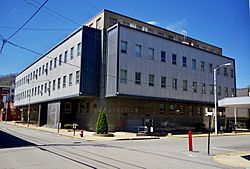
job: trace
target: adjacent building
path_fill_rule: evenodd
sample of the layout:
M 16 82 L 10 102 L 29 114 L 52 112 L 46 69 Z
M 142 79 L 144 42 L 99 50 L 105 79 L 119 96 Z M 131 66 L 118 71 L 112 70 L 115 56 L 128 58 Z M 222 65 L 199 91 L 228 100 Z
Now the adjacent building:
M 16 79 L 15 106 L 22 107 L 24 111 L 24 120 L 29 118 L 38 124 L 53 127 L 59 122 L 64 124 L 76 122 L 83 128 L 94 131 L 99 109 L 103 109 L 107 114 L 110 130 L 135 131 L 146 124 L 153 126 L 155 131 L 184 130 L 201 127 L 208 122 L 205 116 L 205 108 L 212 108 L 214 104 L 213 87 L 213 69 L 222 64 L 229 62 L 233 65 L 218 69 L 217 73 L 218 95 L 219 99 L 235 96 L 235 60 L 222 54 L 222 49 L 206 43 L 120 14 L 107 10 L 103 10 L 74 32 L 51 49 L 28 67 L 18 74 Z M 220 117 L 224 117 L 223 112 Z

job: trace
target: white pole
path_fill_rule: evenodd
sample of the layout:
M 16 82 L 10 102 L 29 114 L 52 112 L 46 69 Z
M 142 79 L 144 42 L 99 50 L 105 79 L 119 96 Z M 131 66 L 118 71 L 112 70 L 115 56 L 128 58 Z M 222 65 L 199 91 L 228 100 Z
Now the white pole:
M 237 123 L 237 109 L 238 108 L 234 107 L 234 111 L 235 123 L 235 127 Z
M 217 127 L 217 93 L 216 89 L 217 91 L 216 77 L 216 73 L 217 69 L 215 67 L 214 72 L 214 104 L 215 108 L 214 112 L 215 122 L 215 134 L 217 135 L 218 134 Z

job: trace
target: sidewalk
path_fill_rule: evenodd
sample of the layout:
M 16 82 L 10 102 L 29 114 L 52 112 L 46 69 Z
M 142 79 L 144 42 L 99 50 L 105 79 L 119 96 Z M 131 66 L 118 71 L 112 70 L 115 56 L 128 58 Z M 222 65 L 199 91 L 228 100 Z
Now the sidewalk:
M 213 159 L 217 162 L 222 164 L 227 165 L 234 167 L 238 167 L 247 168 L 245 169 L 249 168 L 250 169 L 250 161 L 242 157 L 242 156 L 246 156 L 250 158 L 250 153 L 246 153 L 234 152 L 235 153 L 230 153 L 218 155 L 214 156 Z
M 235 133 L 219 133 L 217 136 L 215 133 L 211 133 L 211 135 L 209 136 L 214 137 L 226 136 L 230 136 L 245 135 L 250 135 L 250 132 L 237 132 Z M 177 138 L 188 138 L 188 134 L 182 134 L 178 135 L 173 135 L 170 137 Z M 208 134 L 206 133 L 204 134 L 193 134 L 192 136 L 193 138 L 198 137 L 208 137 Z
M 58 134 L 58 130 L 54 128 L 42 127 L 37 127 L 36 125 L 30 124 L 29 127 L 28 127 L 26 123 L 24 125 L 23 123 L 7 122 L 7 124 L 16 125 L 22 127 L 29 128 L 37 130 L 53 133 L 63 136 L 82 139 L 90 141 L 106 141 L 111 140 L 115 141 L 130 140 L 142 140 L 155 139 L 159 139 L 159 137 L 153 136 L 136 136 L 136 133 L 124 132 L 110 132 L 115 136 L 113 137 L 104 137 L 96 136 L 92 135 L 96 132 L 84 131 L 83 133 L 83 137 L 80 137 L 80 130 L 76 130 L 75 133 L 75 137 L 73 130 L 61 129 L 60 129 Z

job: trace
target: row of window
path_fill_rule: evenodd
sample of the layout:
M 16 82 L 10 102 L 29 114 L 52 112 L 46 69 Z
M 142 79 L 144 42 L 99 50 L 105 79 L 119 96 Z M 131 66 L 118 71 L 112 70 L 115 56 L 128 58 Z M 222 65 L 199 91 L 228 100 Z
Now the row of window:
M 142 46 L 138 44 L 136 44 L 135 47 L 135 57 L 142 57 Z M 150 47 L 148 49 L 148 59 L 151 60 L 155 60 L 155 49 Z M 121 41 L 121 53 L 127 54 L 127 50 L 128 42 L 124 41 Z M 166 51 L 161 50 L 163 51 L 161 51 L 160 61 L 163 62 L 167 62 L 167 60 Z M 188 67 L 188 58 L 185 56 L 183 56 L 182 59 L 182 66 L 184 67 Z M 177 54 L 174 54 L 173 52 L 171 62 L 173 65 L 177 65 L 177 58 L 178 60 Z M 192 59 L 192 63 L 191 67 L 193 70 L 197 70 L 197 61 L 196 59 Z M 204 61 L 201 61 L 200 64 L 200 70 L 201 72 L 205 72 L 206 68 L 205 66 L 206 66 Z M 208 66 L 208 71 L 209 73 L 213 73 L 213 70 L 214 68 L 212 63 L 209 63 Z M 228 76 L 228 71 L 227 67 L 224 67 L 224 76 Z M 234 70 L 232 69 L 230 71 L 232 79 L 234 76 Z M 217 74 L 220 74 L 220 69 L 217 69 Z M 217 66 L 218 68 L 218 65 Z
M 27 83 L 28 83 L 33 80 L 37 80 L 38 78 L 39 77 L 45 74 L 46 75 L 48 75 L 49 70 L 53 70 L 52 69 L 62 65 L 62 63 L 67 63 L 68 61 L 68 51 L 67 49 L 64 53 L 64 58 L 62 53 L 59 56 L 52 59 L 47 63 L 38 68 L 24 77 L 22 78 L 17 82 L 16 83 L 16 87 L 19 87 Z M 75 55 L 75 48 L 74 46 L 70 48 L 70 60 L 73 60 Z M 77 46 L 77 56 L 80 56 L 81 54 L 81 43 L 78 43 Z
M 21 100 L 26 98 L 35 96 L 40 94 L 42 97 L 43 93 L 48 93 L 49 97 L 50 95 L 51 89 L 51 85 L 52 83 L 52 91 L 55 91 L 57 87 L 58 91 L 61 87 L 64 88 L 68 87 L 67 86 L 67 82 L 68 80 L 68 86 L 72 86 L 73 82 L 73 73 L 71 73 L 68 75 L 68 79 L 67 79 L 67 75 L 63 76 L 62 78 L 60 76 L 58 79 L 54 79 L 51 83 L 51 81 L 45 83 L 33 88 L 23 92 L 16 95 L 16 100 Z M 80 80 L 80 75 L 79 71 L 76 71 L 75 76 L 75 84 L 79 84 Z M 62 87 L 61 85 L 61 79 L 62 79 Z
M 161 84 L 155 84 L 155 75 L 153 74 L 149 74 L 148 77 L 148 83 L 143 83 L 141 80 L 142 76 L 141 72 L 135 72 L 134 80 L 128 80 L 127 77 L 127 70 L 121 69 L 120 72 L 120 83 L 127 83 L 127 81 L 131 81 L 135 83 L 136 85 L 140 85 L 144 84 L 149 86 L 153 86 L 157 85 L 161 87 L 162 88 L 167 88 L 167 77 L 165 76 L 161 76 L 160 80 L 161 82 Z M 171 90 L 178 90 L 178 79 L 176 78 L 172 78 L 171 85 L 169 86 L 173 89 Z M 194 80 L 190 86 L 192 88 L 192 92 L 195 93 L 199 92 L 198 91 L 198 84 Z M 188 84 L 188 80 L 183 80 L 182 83 L 182 90 L 187 92 L 188 90 L 189 85 Z M 201 92 L 202 94 L 206 94 L 206 89 L 207 87 L 205 83 L 201 83 Z M 226 97 L 230 96 L 229 95 L 228 87 L 224 87 L 224 96 Z M 209 86 L 210 95 L 213 95 L 214 89 L 214 87 L 211 83 Z M 221 86 L 218 86 L 218 95 L 221 96 Z M 235 92 L 235 88 L 231 88 L 231 93 L 233 96 Z
M 161 31 L 155 31 L 146 27 L 132 23 L 130 23 L 126 21 L 122 21 L 122 24 L 127 26 L 131 27 L 144 31 L 151 33 L 157 34 L 158 35 L 169 39 L 172 40 L 180 42 L 183 42 L 183 40 L 186 41 L 183 38 L 183 36 L 179 36 L 166 34 Z M 197 44 L 196 40 L 194 43 L 193 43 L 191 39 L 188 39 L 189 42 L 183 43 L 184 44 L 197 47 L 215 53 L 221 53 L 218 49 L 213 47 L 202 44 Z M 117 18 L 110 17 L 109 20 L 110 26 L 112 26 L 119 22 Z M 100 23 L 100 17 L 96 22 L 96 27 L 98 30 Z M 90 27 L 93 26 L 93 23 L 89 25 Z

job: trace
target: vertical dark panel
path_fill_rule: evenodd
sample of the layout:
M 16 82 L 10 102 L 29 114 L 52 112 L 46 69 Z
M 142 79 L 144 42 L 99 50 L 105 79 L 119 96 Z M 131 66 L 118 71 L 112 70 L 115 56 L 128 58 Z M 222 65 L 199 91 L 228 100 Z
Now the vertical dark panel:
M 99 96 L 99 89 L 100 73 L 100 69 L 101 49 L 101 31 L 96 29 L 84 26 L 83 25 L 82 36 L 82 52 L 80 79 L 80 89 L 81 95 L 88 96 Z

